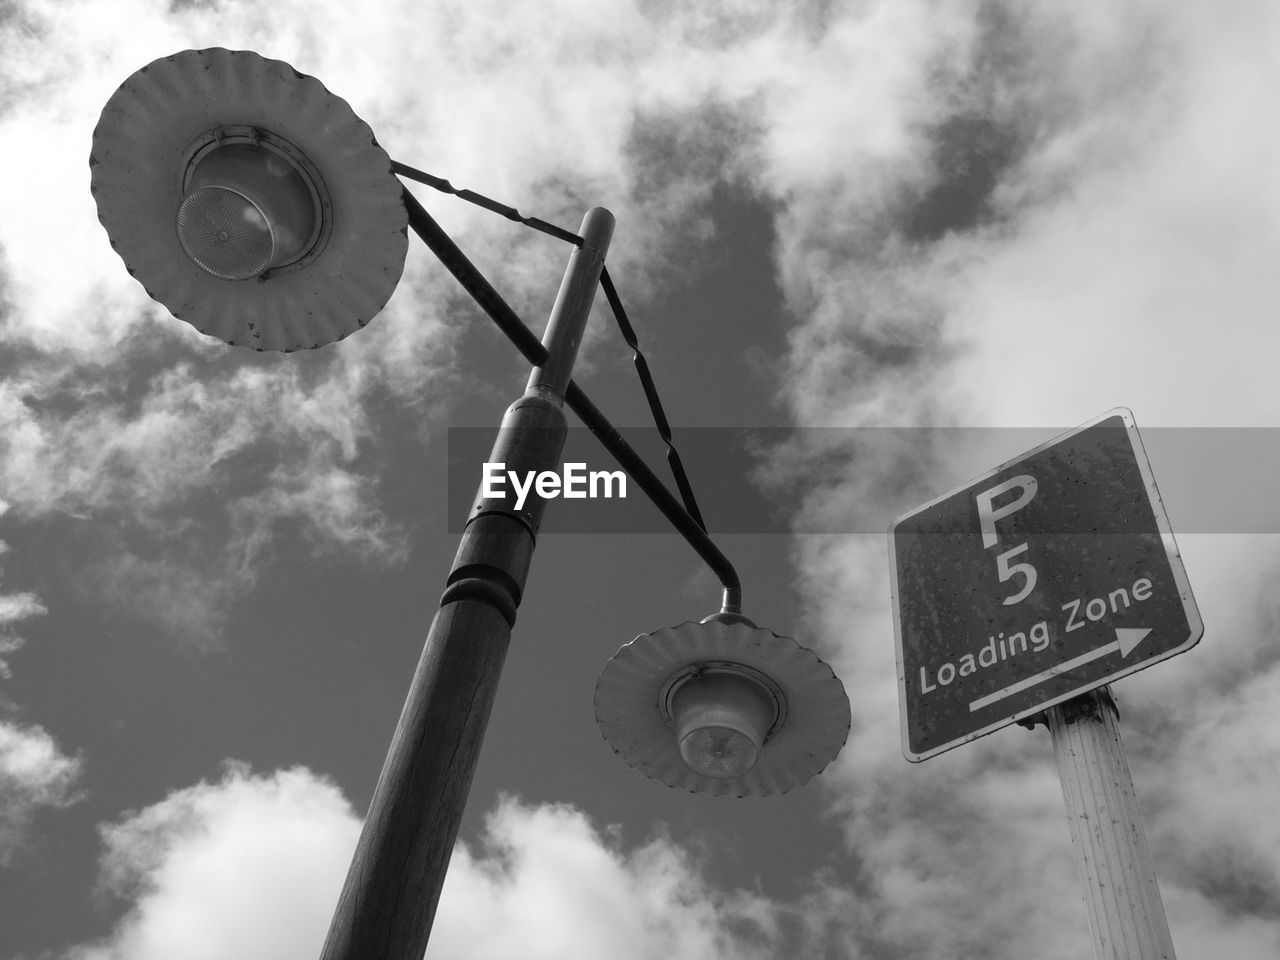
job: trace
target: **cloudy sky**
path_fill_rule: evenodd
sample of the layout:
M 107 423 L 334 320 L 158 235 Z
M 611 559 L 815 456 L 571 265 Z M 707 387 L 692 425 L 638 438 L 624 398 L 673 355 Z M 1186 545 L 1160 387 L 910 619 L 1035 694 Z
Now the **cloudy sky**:
M 618 217 L 608 265 L 648 353 L 696 486 L 744 583 L 748 616 L 817 650 L 845 682 L 854 717 L 847 747 L 819 779 L 780 797 L 741 801 L 678 793 L 627 768 L 600 737 L 592 713 L 595 676 L 634 635 L 715 612 L 719 589 L 682 541 L 659 527 L 584 533 L 566 501 L 549 509 L 429 951 L 436 958 L 587 957 L 1085 958 L 1092 953 L 1048 732 L 1009 728 L 917 765 L 901 756 L 885 534 L 892 516 L 1119 404 L 1143 426 L 1207 630 L 1198 648 L 1116 684 L 1123 731 L 1179 955 L 1270 959 L 1280 951 L 1280 674 L 1274 513 L 1251 526 L 1250 497 L 1269 510 L 1280 412 L 1275 311 L 1280 243 L 1280 12 L 1269 2 L 1006 3 L 503 0 L 350 3 L 15 0 L 0 6 L 0 956 L 8 960 L 284 960 L 316 956 L 458 536 L 447 508 L 448 427 L 492 427 L 524 385 L 524 364 L 419 243 L 383 315 L 344 343 L 302 354 L 260 355 L 212 342 L 150 300 L 110 248 L 88 191 L 90 137 L 105 99 L 139 66 L 179 50 L 223 45 L 285 60 L 349 101 L 393 157 L 573 229 L 594 204 Z M 544 322 L 568 255 L 564 244 L 422 187 L 416 193 L 534 329 Z M 644 427 L 646 413 L 624 344 L 597 309 L 576 378 L 617 424 Z M 742 469 L 698 451 L 699 428 L 767 428 Z M 984 427 L 981 456 L 907 431 L 873 444 L 859 427 Z M 769 515 L 756 523 L 727 509 L 735 502 Z

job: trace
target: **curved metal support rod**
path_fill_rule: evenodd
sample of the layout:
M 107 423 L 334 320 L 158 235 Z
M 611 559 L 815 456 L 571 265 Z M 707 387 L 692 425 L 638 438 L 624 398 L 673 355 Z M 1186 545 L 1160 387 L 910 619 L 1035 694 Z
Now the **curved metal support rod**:
M 577 246 L 583 246 L 583 237 L 536 217 L 525 216 L 514 208 L 465 188 L 457 188 L 446 179 L 440 178 L 393 160 L 392 165 L 392 172 L 398 175 L 421 183 L 479 206 L 515 222 L 520 223 Z
M 571 382 L 566 393 L 566 403 L 630 475 L 635 478 L 648 497 L 718 577 L 723 589 L 721 612 L 738 614 L 742 613 L 742 590 L 737 572 L 699 523 L 669 491 L 647 464 L 576 384 Z
M 717 576 L 723 588 L 722 612 L 741 614 L 742 594 L 740 580 L 734 567 L 695 520 L 575 382 L 571 381 L 565 395 L 565 402 L 636 482 L 654 504 Z M 546 359 L 546 351 L 540 341 L 406 187 L 404 197 L 410 225 L 420 238 L 531 364 L 539 365 Z

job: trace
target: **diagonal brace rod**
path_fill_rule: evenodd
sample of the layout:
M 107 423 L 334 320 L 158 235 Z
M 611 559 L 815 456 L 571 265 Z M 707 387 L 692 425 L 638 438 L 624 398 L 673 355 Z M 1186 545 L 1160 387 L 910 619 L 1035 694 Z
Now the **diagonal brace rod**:
M 566 403 L 635 481 L 655 505 L 717 576 L 723 588 L 722 611 L 741 614 L 742 595 L 740 580 L 736 570 L 703 529 L 574 381 L 570 381 L 565 397 Z M 546 358 L 546 350 L 536 336 L 406 187 L 404 197 L 410 225 L 420 238 L 531 364 L 540 365 Z

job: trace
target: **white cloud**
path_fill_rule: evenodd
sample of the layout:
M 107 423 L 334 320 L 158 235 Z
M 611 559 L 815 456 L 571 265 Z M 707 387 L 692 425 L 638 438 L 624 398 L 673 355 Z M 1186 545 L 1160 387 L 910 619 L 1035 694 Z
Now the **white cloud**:
M 6 866 L 28 840 L 32 821 L 39 808 L 64 807 L 80 799 L 75 787 L 81 775 L 82 761 L 64 754 L 49 733 L 39 726 L 0 721 L 0 866 Z
M 0 720 L 0 867 L 7 865 L 29 840 L 33 818 L 41 808 L 67 806 L 80 798 L 76 788 L 83 767 L 80 759 L 66 756 L 48 732 L 38 725 L 26 725 L 6 718 Z M 6 657 L 24 647 L 26 642 L 13 628 L 15 624 L 46 613 L 47 609 L 34 592 L 0 594 L 0 679 L 11 679 L 12 673 Z M 0 517 L 9 510 L 9 503 L 0 499 Z M 0 558 L 9 552 L 8 544 L 0 540 Z
M 223 629 L 234 602 L 252 586 L 252 572 L 239 565 L 234 556 L 205 558 L 188 551 L 170 553 L 161 559 L 140 557 L 118 543 L 112 543 L 107 555 L 88 563 L 80 589 L 93 591 L 114 608 L 158 625 L 167 636 L 182 646 L 194 650 L 214 650 L 224 647 Z
M 0 679 L 8 679 L 11 675 L 11 669 L 5 657 L 19 650 L 25 645 L 25 640 L 14 631 L 13 625 L 25 620 L 47 613 L 47 609 L 34 592 L 22 591 L 17 593 L 0 594 Z M 10 503 L 0 499 L 0 518 L 10 510 Z M 9 547 L 5 541 L 0 540 L 0 558 L 8 553 Z M 0 573 L 4 569 L 0 565 Z
M 580 811 L 568 806 L 528 807 L 508 798 L 489 816 L 482 853 L 457 848 L 440 903 L 430 951 L 436 956 L 496 960 L 518 954 L 536 958 L 616 957 L 620 960 L 659 958 L 762 957 L 775 955 L 770 929 L 778 922 L 773 905 L 750 895 L 717 892 L 702 879 L 686 852 L 662 837 L 625 854 L 599 834 Z
M 1205 24 L 1188 3 L 1158 23 L 1130 24 L 1104 37 L 1083 33 L 1089 47 L 1123 56 L 1073 75 L 1111 77 L 1112 83 L 1063 84 L 1088 112 L 1042 140 L 1012 184 L 1017 190 L 1047 196 L 1016 219 L 1013 230 L 956 245 L 963 272 L 950 290 L 954 305 L 952 330 L 970 349 L 947 377 L 946 392 L 961 396 L 978 421 L 1071 424 L 1121 401 L 1133 407 L 1141 423 L 1166 425 L 1271 424 L 1274 419 L 1264 360 L 1276 347 L 1268 305 L 1275 295 L 1268 265 L 1280 246 L 1276 223 L 1278 129 L 1259 117 L 1279 73 L 1262 39 L 1274 34 L 1274 11 L 1258 9 L 1229 23 Z M 1037 182 L 1063 187 L 1049 195 Z
M 1243 915 L 1210 899 L 1162 881 L 1161 888 L 1177 950 L 1184 956 L 1220 956 L 1237 958 L 1264 958 L 1274 956 L 1280 948 L 1280 932 L 1275 921 L 1254 915 Z
M 858 907 L 839 891 L 816 886 L 806 909 L 775 904 L 746 892 L 724 893 L 709 886 L 688 854 L 663 836 L 625 852 L 616 836 L 596 829 L 581 811 L 566 805 L 529 806 L 507 797 L 489 815 L 480 848 L 456 847 L 439 906 L 430 947 L 431 956 L 481 960 L 519 955 L 570 960 L 577 957 L 658 958 L 767 957 L 787 948 L 794 957 L 811 955 L 805 944 L 819 944 L 857 915 Z M 334 786 L 301 767 L 260 776 L 232 763 L 219 783 L 199 783 L 104 828 L 103 881 L 107 889 L 130 903 L 126 914 L 108 938 L 68 949 L 67 960 L 147 960 L 179 956 L 193 960 L 286 960 L 317 955 L 360 825 Z M 825 955 L 856 957 L 848 943 Z
M 25 592 L 17 594 L 0 595 L 0 624 L 6 624 L 25 619 L 35 615 L 48 612 L 32 592 Z
M 13 630 L 11 625 L 38 615 L 48 612 L 34 592 L 21 592 L 13 594 L 0 594 L 0 678 L 10 678 L 11 670 L 5 656 L 21 649 L 25 644 L 25 640 Z M 4 552 L 6 545 L 0 540 L 0 555 Z
M 300 768 L 257 777 L 240 765 L 230 765 L 219 784 L 202 783 L 175 792 L 154 805 L 104 828 L 103 882 L 110 891 L 130 901 L 130 908 L 108 939 L 72 948 L 65 955 L 76 960 L 156 960 L 181 956 L 192 960 L 313 958 L 319 952 L 359 826 L 344 799 L 331 784 Z
M 203 371 L 190 360 L 157 373 L 139 401 L 129 397 L 125 386 L 100 380 L 87 387 L 85 396 L 65 397 L 76 368 L 46 383 L 19 382 L 0 387 L 0 419 L 7 437 L 0 460 L 0 477 L 17 513 L 31 519 L 57 513 L 107 518 L 111 557 L 82 557 L 90 567 L 82 585 L 99 589 L 106 599 L 166 625 L 170 633 L 204 646 L 216 645 L 229 604 L 253 585 L 259 560 L 267 555 L 279 521 L 295 523 L 319 552 L 345 552 L 371 564 L 397 562 L 405 556 L 404 533 L 380 510 L 376 480 L 359 461 L 377 432 L 357 398 L 364 387 L 360 365 L 337 368 L 332 375 L 309 383 L 297 366 L 233 366 Z M 150 555 L 136 556 L 119 531 L 141 532 L 154 549 Z M 108 376 L 128 377 L 122 364 L 108 367 Z
M 1173 886 L 1187 888 L 1215 904 L 1216 908 L 1238 916 L 1265 919 L 1274 941 L 1280 942 L 1280 921 L 1272 908 L 1280 894 L 1280 827 L 1272 814 L 1275 787 L 1273 772 L 1267 759 L 1280 753 L 1280 727 L 1273 708 L 1280 691 L 1280 665 L 1272 661 L 1218 700 L 1186 703 L 1185 734 L 1173 745 L 1155 744 L 1168 768 L 1168 777 L 1160 779 L 1154 804 L 1158 814 L 1154 831 L 1158 845 L 1170 851 L 1173 868 L 1168 878 Z

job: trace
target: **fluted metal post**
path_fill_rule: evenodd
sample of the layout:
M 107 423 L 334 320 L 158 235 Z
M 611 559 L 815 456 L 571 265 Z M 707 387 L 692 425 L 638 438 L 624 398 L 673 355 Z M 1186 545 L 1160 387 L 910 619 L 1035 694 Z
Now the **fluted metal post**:
M 1175 960 L 1174 948 L 1138 806 L 1135 789 L 1119 733 L 1117 708 L 1108 688 L 1104 687 L 1047 710 L 1047 719 L 1054 746 L 1073 844 L 1076 853 L 1097 960 Z

